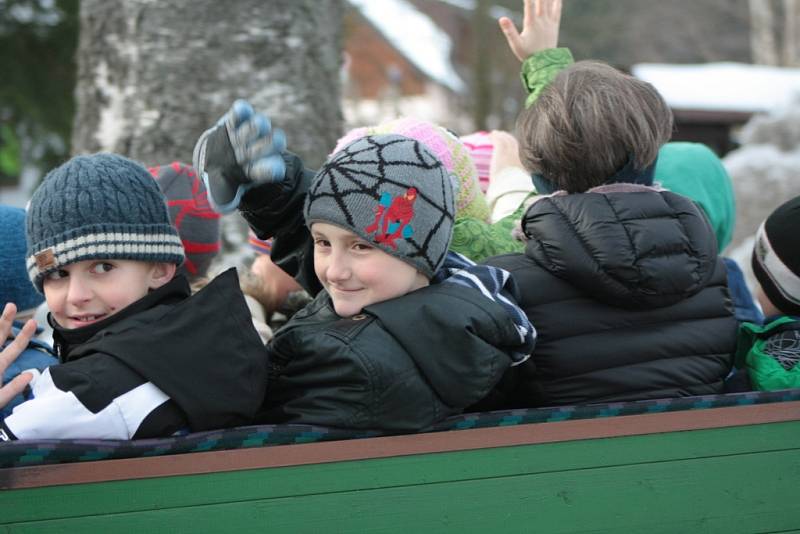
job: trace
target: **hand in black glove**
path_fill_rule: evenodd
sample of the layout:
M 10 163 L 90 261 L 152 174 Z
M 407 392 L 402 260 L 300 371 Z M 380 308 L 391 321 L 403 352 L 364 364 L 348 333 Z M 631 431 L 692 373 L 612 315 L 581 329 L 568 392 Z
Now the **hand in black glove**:
M 270 121 L 265 115 L 255 112 L 252 106 L 244 100 L 237 100 L 216 125 L 202 134 L 194 147 L 193 164 L 200 177 L 204 180 L 211 205 L 217 212 L 225 214 L 236 209 L 247 190 L 259 184 L 280 182 L 284 179 L 286 169 L 282 153 L 286 147 L 285 133 L 280 129 L 273 129 Z

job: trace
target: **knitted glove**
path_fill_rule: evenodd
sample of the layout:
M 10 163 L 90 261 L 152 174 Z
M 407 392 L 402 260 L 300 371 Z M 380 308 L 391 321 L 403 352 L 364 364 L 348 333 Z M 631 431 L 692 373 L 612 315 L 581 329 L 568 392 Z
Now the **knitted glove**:
M 223 214 L 231 212 L 237 208 L 245 192 L 257 184 L 281 182 L 285 175 L 285 164 L 281 153 L 286 147 L 285 133 L 279 128 L 273 129 L 269 119 L 261 113 L 256 113 L 251 105 L 243 100 L 237 100 L 226 114 L 211 128 L 202 134 L 194 147 L 193 164 L 198 174 L 204 180 L 210 202 L 215 211 Z

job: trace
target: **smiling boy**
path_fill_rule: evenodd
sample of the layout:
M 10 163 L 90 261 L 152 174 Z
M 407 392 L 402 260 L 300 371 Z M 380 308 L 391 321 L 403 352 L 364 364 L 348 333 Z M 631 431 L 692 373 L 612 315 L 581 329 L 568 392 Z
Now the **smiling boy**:
M 103 320 L 143 297 L 151 290 L 157 289 L 173 278 L 175 271 L 175 263 L 153 263 L 130 260 L 114 259 L 112 260 L 86 260 L 63 266 L 59 269 L 50 272 L 44 278 L 43 285 L 48 307 L 55 323 L 66 329 L 75 329 L 85 327 Z
M 402 431 L 420 430 L 483 401 L 508 367 L 529 357 L 536 332 L 513 301 L 514 282 L 505 271 L 475 264 L 449 250 L 455 216 L 454 180 L 438 157 L 418 140 L 398 134 L 366 135 L 339 147 L 316 174 L 305 170 L 296 156 L 268 151 L 268 121 L 243 103 L 237 103 L 221 124 L 205 133 L 195 148 L 195 166 L 208 182 L 212 205 L 225 209 L 236 206 L 260 238 L 275 236 L 272 257 L 316 298 L 279 330 L 268 345 L 270 373 L 261 421 L 272 423 L 289 422 L 357 430 Z M 272 169 L 261 174 L 262 184 L 250 181 L 259 169 Z
M 314 241 L 314 266 L 316 275 L 331 298 L 336 313 L 343 317 L 350 317 L 360 312 L 365 306 L 397 297 L 429 285 L 429 280 L 412 266 L 394 257 L 371 245 L 361 237 L 332 224 L 317 222 L 311 227 L 311 234 Z
M 263 398 L 266 363 L 262 344 L 252 326 L 234 271 L 226 272 L 192 297 L 187 279 L 175 271 L 184 259 L 184 250 L 176 230 L 170 223 L 165 200 L 146 168 L 114 153 L 75 157 L 49 173 L 33 195 L 27 215 L 28 273 L 36 288 L 45 295 L 57 353 L 62 364 L 34 374 L 30 385 L 33 398 L 19 405 L 0 425 L 0 440 L 63 438 L 128 439 L 166 436 L 182 430 L 196 431 L 249 423 Z

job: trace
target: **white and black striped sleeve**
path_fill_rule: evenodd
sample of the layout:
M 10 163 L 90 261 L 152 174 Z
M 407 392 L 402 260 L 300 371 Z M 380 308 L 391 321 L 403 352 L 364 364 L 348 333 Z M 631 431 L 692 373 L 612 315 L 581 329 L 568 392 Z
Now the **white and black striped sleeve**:
M 150 382 L 129 384 L 125 391 L 112 391 L 94 377 L 66 365 L 48 369 L 32 383 L 33 399 L 20 404 L 2 424 L 7 439 L 132 439 L 143 421 L 154 411 L 169 400 L 168 396 Z M 56 381 L 51 373 L 51 369 L 58 369 Z

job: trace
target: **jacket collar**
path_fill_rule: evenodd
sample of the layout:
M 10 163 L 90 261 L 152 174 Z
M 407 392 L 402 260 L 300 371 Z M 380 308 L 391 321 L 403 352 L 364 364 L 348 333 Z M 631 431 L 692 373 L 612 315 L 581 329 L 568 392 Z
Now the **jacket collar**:
M 657 162 L 657 158 L 647 167 L 642 170 L 636 169 L 634 157 L 629 156 L 627 163 L 614 174 L 606 179 L 602 185 L 613 184 L 638 184 L 644 186 L 652 186 Z M 554 193 L 558 190 L 550 180 L 539 174 L 533 174 L 532 179 L 538 195 L 546 195 Z
M 150 292 L 142 298 L 109 317 L 85 327 L 74 329 L 66 329 L 59 325 L 49 312 L 47 316 L 48 322 L 53 329 L 54 348 L 59 359 L 63 363 L 69 360 L 69 353 L 73 347 L 85 343 L 101 331 L 129 317 L 163 303 L 170 303 L 182 300 L 190 296 L 191 292 L 188 281 L 184 275 L 176 275 L 172 280 L 163 286 Z

